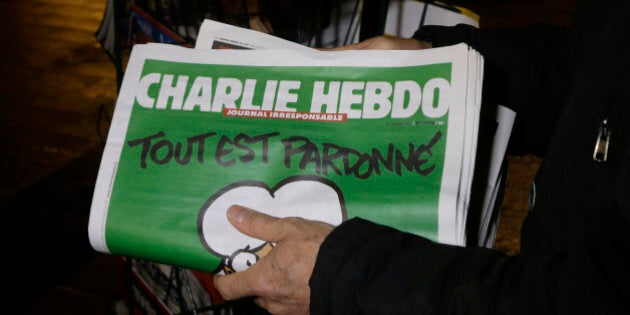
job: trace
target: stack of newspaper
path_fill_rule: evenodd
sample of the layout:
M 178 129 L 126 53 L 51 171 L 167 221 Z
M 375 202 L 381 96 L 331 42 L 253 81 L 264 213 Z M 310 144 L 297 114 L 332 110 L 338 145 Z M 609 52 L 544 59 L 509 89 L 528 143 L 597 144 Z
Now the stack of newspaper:
M 207 20 L 200 30 L 195 49 L 163 44 L 135 45 L 128 63 L 99 170 L 90 216 L 89 235 L 92 246 L 98 251 L 215 273 L 227 273 L 245 270 L 275 244 L 242 235 L 227 222 L 226 210 L 235 203 L 280 217 L 296 216 L 337 225 L 350 218 L 360 217 L 449 244 L 464 245 L 479 131 L 483 60 L 479 53 L 465 45 L 414 51 L 320 51 L 262 33 Z M 491 204 L 499 173 L 489 176 L 486 205 Z M 500 150 L 492 164 L 501 165 L 504 151 Z

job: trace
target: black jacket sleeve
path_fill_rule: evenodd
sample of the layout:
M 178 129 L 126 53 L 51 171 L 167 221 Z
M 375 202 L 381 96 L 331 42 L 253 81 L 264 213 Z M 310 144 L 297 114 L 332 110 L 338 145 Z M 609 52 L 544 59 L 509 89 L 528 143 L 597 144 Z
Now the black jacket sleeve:
M 517 278 L 529 282 L 544 282 L 555 265 L 548 262 L 553 258 L 541 258 L 539 263 L 531 262 L 527 264 L 496 251 L 477 248 L 464 248 L 434 243 L 424 238 L 409 234 L 359 219 L 352 219 L 333 232 L 320 249 L 320 256 L 310 283 L 313 292 L 318 293 L 311 301 L 311 314 L 495 314 L 495 302 L 515 294 L 514 289 L 502 288 L 505 278 Z M 548 301 L 534 301 L 530 305 L 549 305 Z M 524 269 L 532 270 L 526 279 L 520 272 Z M 547 295 L 535 295 L 543 300 Z
M 622 221 L 611 221 L 586 231 L 579 236 L 566 254 L 522 254 L 509 257 L 499 251 L 481 248 L 465 248 L 434 243 L 424 238 L 358 219 L 353 219 L 344 223 L 331 234 L 322 245 L 314 272 L 311 278 L 311 314 L 434 314 L 438 315 L 465 314 L 475 315 L 512 314 L 630 314 L 630 306 L 625 302 L 630 296 L 628 289 L 629 278 L 627 253 L 630 232 Z

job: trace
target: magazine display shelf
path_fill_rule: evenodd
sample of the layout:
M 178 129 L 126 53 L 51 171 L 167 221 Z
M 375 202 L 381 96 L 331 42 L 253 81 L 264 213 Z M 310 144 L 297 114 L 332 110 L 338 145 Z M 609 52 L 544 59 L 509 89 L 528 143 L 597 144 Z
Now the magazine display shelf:
M 336 38 L 335 43 L 347 44 L 348 34 L 357 34 L 356 39 L 364 39 L 383 34 L 389 0 L 368 1 L 360 0 L 337 0 L 317 1 L 310 3 L 308 8 L 304 8 L 300 1 L 293 1 L 294 4 L 280 6 L 276 0 L 107 0 L 106 10 L 101 24 L 95 35 L 114 64 L 117 78 L 117 86 L 120 87 L 124 71 L 126 58 L 133 44 L 151 42 L 166 43 L 193 47 L 197 32 L 204 19 L 210 19 L 246 28 L 250 28 L 272 34 L 279 37 L 311 46 L 321 46 L 321 38 L 323 29 L 342 15 L 342 6 L 355 8 L 351 12 L 354 25 L 346 30 L 346 41 Z
M 248 16 L 259 15 L 247 6 L 251 3 L 258 2 L 253 0 L 238 1 L 239 5 L 222 11 L 221 2 L 235 3 L 237 1 L 213 0 L 108 0 L 102 22 L 95 36 L 114 64 L 116 71 L 118 89 L 121 84 L 127 57 L 131 48 L 135 44 L 151 42 L 175 44 L 185 46 L 193 46 L 197 31 L 203 20 L 207 18 L 240 23 Z M 247 16 L 234 13 L 243 10 L 249 12 Z

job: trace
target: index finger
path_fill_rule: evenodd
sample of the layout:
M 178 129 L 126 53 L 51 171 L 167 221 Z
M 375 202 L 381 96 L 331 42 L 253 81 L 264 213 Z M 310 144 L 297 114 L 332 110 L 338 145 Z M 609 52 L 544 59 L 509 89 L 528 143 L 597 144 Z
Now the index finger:
M 281 219 L 238 205 L 234 205 L 229 208 L 227 213 L 228 219 L 233 226 L 242 233 L 255 238 L 274 243 L 278 242 L 283 238 L 284 230 L 280 227 L 282 226 Z

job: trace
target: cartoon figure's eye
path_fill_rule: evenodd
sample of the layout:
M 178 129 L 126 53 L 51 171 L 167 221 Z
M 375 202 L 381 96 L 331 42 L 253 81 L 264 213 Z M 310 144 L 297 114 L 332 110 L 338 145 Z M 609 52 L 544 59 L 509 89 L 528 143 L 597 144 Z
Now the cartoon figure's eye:
M 238 251 L 229 259 L 229 263 L 232 269 L 236 272 L 238 272 L 246 270 L 258 261 L 259 257 L 255 254 L 250 252 L 244 251 Z

